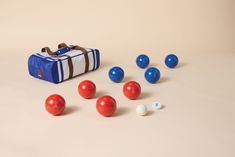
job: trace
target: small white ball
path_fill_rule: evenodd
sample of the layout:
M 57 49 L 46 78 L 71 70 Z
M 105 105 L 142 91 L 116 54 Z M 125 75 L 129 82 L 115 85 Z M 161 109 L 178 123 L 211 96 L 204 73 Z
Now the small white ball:
M 152 106 L 153 110 L 158 110 L 162 108 L 162 107 L 161 103 L 160 103 L 156 101 L 154 102 L 152 102 Z
M 147 106 L 142 104 L 138 104 L 140 105 L 137 105 L 136 109 L 136 113 L 141 116 L 143 116 L 147 114 Z

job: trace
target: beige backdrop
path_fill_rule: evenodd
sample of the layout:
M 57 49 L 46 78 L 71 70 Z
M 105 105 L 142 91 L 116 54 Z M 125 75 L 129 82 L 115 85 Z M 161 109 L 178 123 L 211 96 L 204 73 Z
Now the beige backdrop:
M 235 157 L 235 105 L 234 101 L 235 85 L 235 0 L 93 0 L 60 0 L 55 1 L 43 0 L 38 1 L 28 0 L 0 0 L 0 73 L 0 93 L 1 97 L 0 106 L 0 157 L 38 157 L 55 156 L 59 157 L 72 156 L 89 156 L 118 157 L 122 156 L 149 157 L 190 157 Z M 69 44 L 79 44 L 85 47 L 99 48 L 101 52 L 101 68 L 96 71 L 57 85 L 34 79 L 27 74 L 27 60 L 29 55 L 40 50 L 44 46 L 55 48 L 59 42 L 65 42 Z M 118 109 L 114 117 L 104 118 L 97 113 L 95 107 L 96 99 L 86 100 L 77 95 L 77 84 L 84 79 L 91 79 L 97 84 L 98 96 L 105 94 L 111 95 L 117 99 Z M 123 82 L 119 84 L 114 84 L 108 79 L 107 72 L 113 65 L 118 65 L 124 68 L 126 75 L 125 81 L 136 80 L 141 84 L 143 91 L 141 98 L 136 101 L 127 100 L 122 93 Z M 151 61 L 151 66 L 157 66 L 161 71 L 162 77 L 158 84 L 152 85 L 147 83 L 143 76 L 144 70 L 138 69 L 135 64 L 135 57 L 141 53 L 149 54 Z M 56 93 L 63 95 L 67 102 L 67 110 L 63 116 L 55 117 L 48 114 L 44 108 L 44 101 L 47 96 Z M 177 54 L 180 60 L 179 66 L 175 69 L 171 70 L 165 67 L 163 63 L 164 57 L 170 52 Z M 136 105 L 141 103 L 146 104 L 151 112 L 145 117 L 138 117 L 135 112 Z M 160 101 L 165 107 L 159 111 L 152 113 L 150 103 L 156 100 Z

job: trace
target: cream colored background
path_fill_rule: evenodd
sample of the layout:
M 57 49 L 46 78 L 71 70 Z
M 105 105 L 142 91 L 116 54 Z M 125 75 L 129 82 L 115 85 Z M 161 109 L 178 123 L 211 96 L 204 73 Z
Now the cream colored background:
M 0 93 L 1 97 L 0 106 L 0 157 L 36 157 L 55 156 L 59 157 L 72 156 L 105 156 L 118 157 L 122 156 L 149 157 L 189 157 L 224 157 L 235 157 L 235 106 L 234 97 L 235 89 L 235 0 L 121 0 L 117 1 L 107 0 L 73 0 L 53 1 L 45 0 L 37 1 L 23 0 L 19 1 L 7 0 L 0 0 L 0 72 Z M 85 47 L 99 48 L 101 52 L 101 68 L 96 71 L 57 85 L 34 79 L 27 74 L 27 59 L 30 54 L 38 51 L 44 46 L 55 48 L 59 42 L 66 42 L 70 44 L 79 44 Z M 91 79 L 97 84 L 98 96 L 109 94 L 116 98 L 119 107 L 114 117 L 104 118 L 97 113 L 95 107 L 96 99 L 84 100 L 77 95 L 77 84 L 84 79 Z M 110 67 L 115 65 L 122 66 L 126 72 L 126 80 L 136 80 L 141 84 L 143 92 L 142 97 L 136 101 L 126 100 L 121 91 L 124 83 L 114 84 L 108 78 L 107 73 Z M 135 64 L 135 57 L 141 53 L 147 53 L 151 58 L 151 65 L 160 68 L 162 76 L 160 82 L 155 85 L 148 84 L 143 77 L 144 70 L 138 69 Z M 54 93 L 62 94 L 67 102 L 67 109 L 65 115 L 57 117 L 50 116 L 44 109 L 44 101 L 47 96 Z M 161 111 L 151 112 L 146 117 L 140 117 L 135 114 L 135 105 L 142 103 L 146 104 L 151 109 L 150 103 L 155 100 L 160 101 L 165 107 Z M 180 60 L 179 66 L 172 70 L 166 68 L 163 63 L 164 57 L 170 52 L 177 54 Z

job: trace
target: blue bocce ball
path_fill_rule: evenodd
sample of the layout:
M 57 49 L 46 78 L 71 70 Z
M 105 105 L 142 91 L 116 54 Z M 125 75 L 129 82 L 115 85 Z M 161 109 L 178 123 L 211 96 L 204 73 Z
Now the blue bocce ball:
M 165 61 L 166 66 L 170 68 L 175 68 L 177 66 L 178 62 L 178 57 L 177 56 L 173 54 L 170 54 L 166 56 Z
M 145 72 L 145 78 L 148 82 L 153 84 L 157 82 L 159 80 L 160 76 L 160 72 L 157 68 L 153 67 L 148 68 Z
M 140 55 L 136 58 L 136 62 L 137 66 L 143 69 L 147 67 L 149 64 L 149 57 L 146 55 L 142 54 Z
M 122 68 L 117 66 L 113 67 L 109 70 L 109 77 L 113 82 L 118 83 L 119 83 L 123 80 L 124 76 L 124 72 Z

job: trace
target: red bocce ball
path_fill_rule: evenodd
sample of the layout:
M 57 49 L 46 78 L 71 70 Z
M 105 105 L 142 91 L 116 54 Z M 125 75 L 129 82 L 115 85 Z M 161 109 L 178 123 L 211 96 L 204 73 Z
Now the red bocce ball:
M 55 116 L 60 115 L 64 112 L 65 108 L 65 101 L 63 97 L 57 94 L 52 94 L 54 95 L 50 95 L 46 100 L 45 103 L 45 107 L 48 112 Z
M 81 82 L 78 86 L 78 91 L 81 96 L 86 99 L 90 99 L 94 97 L 96 92 L 96 87 L 94 83 L 92 81 L 88 80 L 85 80 Z
M 98 99 L 96 103 L 96 108 L 99 113 L 104 116 L 107 117 L 111 116 L 116 110 L 116 103 L 115 99 L 110 96 L 103 96 L 99 98 Z
M 126 83 L 125 83 L 123 87 L 123 92 L 126 97 L 132 100 L 134 100 L 138 98 L 140 96 L 141 92 L 141 88 L 140 84 L 134 81 L 130 81 Z

